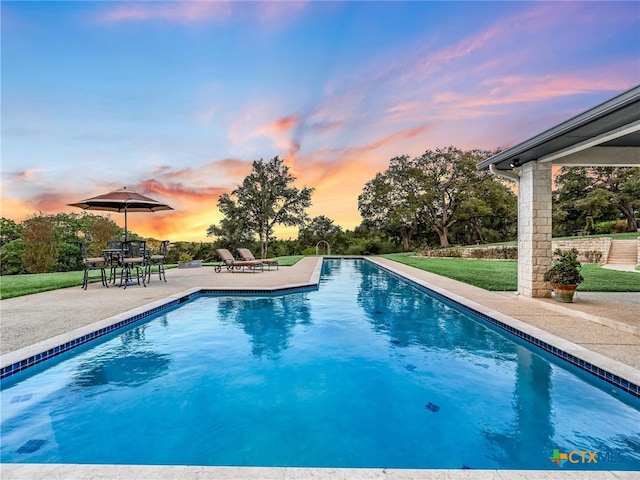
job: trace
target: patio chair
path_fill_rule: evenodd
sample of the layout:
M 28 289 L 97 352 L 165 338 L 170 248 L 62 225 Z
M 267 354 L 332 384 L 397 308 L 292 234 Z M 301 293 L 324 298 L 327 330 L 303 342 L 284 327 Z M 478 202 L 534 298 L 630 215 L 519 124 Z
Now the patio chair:
M 249 249 L 245 248 L 239 248 L 235 251 L 237 251 L 238 255 L 242 260 L 247 261 L 255 261 L 256 259 L 253 254 Z M 260 259 L 259 261 L 268 266 L 268 270 L 270 270 L 272 265 L 279 269 L 278 259 Z
M 223 266 L 226 266 L 228 270 L 233 273 L 237 270 L 241 270 L 244 272 L 245 268 L 247 268 L 254 273 L 258 270 L 263 271 L 263 263 L 259 260 L 247 261 L 235 259 L 228 249 L 217 249 L 216 252 L 221 259 L 221 263 L 215 267 L 215 272 L 220 272 Z
M 141 240 L 122 241 L 121 266 L 120 285 L 126 289 L 127 285 L 131 285 L 136 280 L 139 286 L 141 278 L 144 287 L 146 287 L 145 279 L 146 273 L 146 259 L 145 255 L 146 247 L 146 241 Z
M 105 267 L 107 263 L 104 257 L 89 257 L 86 246 L 83 242 L 79 242 L 78 244 L 81 254 L 84 268 L 82 289 L 86 290 L 90 279 L 95 278 L 90 276 L 90 272 L 95 271 L 100 271 L 100 276 L 103 286 L 108 287 Z
M 120 240 L 112 240 L 107 242 L 107 249 L 103 250 L 103 254 L 107 262 L 107 265 L 110 271 L 109 274 L 109 282 L 115 284 L 116 280 L 118 276 L 118 270 L 121 269 L 122 243 L 124 243 Z
M 170 242 L 167 240 L 163 240 L 161 244 L 159 252 L 156 254 L 152 254 L 148 255 L 147 260 L 147 283 L 151 281 L 152 268 L 157 267 L 159 278 L 166 282 L 165 269 L 164 265 L 168 251 L 168 247 Z

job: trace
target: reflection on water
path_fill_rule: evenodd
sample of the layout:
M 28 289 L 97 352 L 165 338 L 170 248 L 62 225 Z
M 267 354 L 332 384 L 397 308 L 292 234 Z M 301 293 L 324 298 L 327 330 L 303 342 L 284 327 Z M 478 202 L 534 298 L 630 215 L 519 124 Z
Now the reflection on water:
M 202 296 L 123 332 L 42 368 L 42 374 L 27 376 L 2 392 L 2 462 L 158 464 L 500 469 L 554 469 L 549 459 L 554 449 L 611 451 L 619 463 L 596 465 L 596 469 L 640 469 L 640 414 L 636 403 L 619 400 L 501 332 L 435 300 L 422 291 L 364 261 L 324 261 L 319 291 L 273 296 Z
M 218 308 L 220 318 L 227 322 L 232 322 L 240 326 L 250 339 L 252 354 L 257 357 L 278 358 L 284 350 L 288 348 L 293 329 L 297 325 L 306 325 L 311 323 L 311 312 L 307 294 L 290 294 L 276 297 L 254 297 L 250 298 L 242 297 L 224 297 L 219 299 Z
M 72 378 L 72 386 L 83 388 L 110 384 L 120 386 L 128 386 L 133 387 L 141 385 L 164 374 L 168 369 L 171 362 L 171 355 L 166 353 L 159 353 L 145 341 L 145 331 L 148 325 L 142 325 L 122 334 L 119 338 L 121 343 L 108 351 L 101 356 L 79 364 Z
M 455 310 L 391 275 L 366 263 L 360 263 L 355 268 L 361 274 L 357 292 L 358 304 L 362 307 L 375 331 L 387 334 L 390 342 L 398 346 L 416 345 L 429 350 L 456 350 L 461 354 L 467 354 L 479 356 L 489 352 L 493 358 L 514 356 L 515 344 L 504 342 L 497 342 L 495 333 L 479 323 L 468 319 Z

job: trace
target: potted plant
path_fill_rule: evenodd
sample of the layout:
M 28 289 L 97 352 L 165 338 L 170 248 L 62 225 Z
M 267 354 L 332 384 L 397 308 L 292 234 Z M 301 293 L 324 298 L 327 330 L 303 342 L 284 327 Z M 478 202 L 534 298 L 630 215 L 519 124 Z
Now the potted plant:
M 192 256 L 189 253 L 183 252 L 179 254 L 178 261 L 178 268 L 195 268 L 202 267 L 204 261 L 200 260 L 194 260 Z
M 190 254 L 186 252 L 183 252 L 179 254 L 178 261 L 178 268 L 190 268 L 191 266 L 191 262 L 193 258 Z
M 544 273 L 544 280 L 550 282 L 557 301 L 562 302 L 569 303 L 573 301 L 573 297 L 578 284 L 582 283 L 584 279 L 580 273 L 581 265 L 577 258 L 579 252 L 574 248 L 569 251 L 563 251 L 557 248 L 553 253 L 555 258 L 550 269 Z

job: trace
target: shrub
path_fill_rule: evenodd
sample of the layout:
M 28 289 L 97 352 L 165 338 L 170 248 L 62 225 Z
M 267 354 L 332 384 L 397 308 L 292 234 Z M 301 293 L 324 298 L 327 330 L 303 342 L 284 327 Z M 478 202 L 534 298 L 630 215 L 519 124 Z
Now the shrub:
M 591 251 L 586 251 L 582 252 L 582 256 L 585 258 L 585 262 L 588 263 L 598 263 L 601 261 L 603 254 L 601 251 L 593 250 L 589 250 Z
M 22 260 L 27 270 L 31 273 L 46 273 L 51 272 L 56 264 L 58 251 L 56 237 L 56 227 L 55 222 L 52 218 L 45 216 L 33 216 L 23 222 L 23 229 L 22 233 L 25 249 L 22 256 Z
M 418 254 L 421 256 L 439 258 L 447 257 L 454 258 L 462 258 L 462 253 L 459 249 L 449 248 L 445 249 L 441 249 L 435 248 L 437 249 L 425 249 Z
M 594 233 L 597 234 L 608 234 L 612 233 L 614 226 L 617 222 L 618 221 L 607 221 L 605 222 L 599 222 L 595 225 L 595 229 Z
M 22 239 L 17 239 L 4 244 L 0 249 L 0 275 L 11 275 L 28 273 L 24 266 L 21 258 L 24 252 L 24 243 Z
M 589 235 L 593 234 L 595 230 L 595 226 L 594 221 L 592 216 L 587 216 L 586 219 L 586 224 L 583 230 L 584 235 Z
M 180 252 L 178 259 L 180 263 L 188 263 L 192 261 L 194 259 L 193 258 L 190 254 L 186 252 L 182 252 L 181 254 Z
M 620 220 L 614 223 L 612 230 L 612 233 L 622 233 L 627 231 L 628 226 L 628 222 L 625 220 Z

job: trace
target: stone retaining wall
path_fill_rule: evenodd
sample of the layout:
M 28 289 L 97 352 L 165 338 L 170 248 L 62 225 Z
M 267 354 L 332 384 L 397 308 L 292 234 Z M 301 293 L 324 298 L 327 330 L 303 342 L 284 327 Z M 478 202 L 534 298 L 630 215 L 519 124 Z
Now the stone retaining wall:
M 552 246 L 553 250 L 558 248 L 562 250 L 569 250 L 575 247 L 579 252 L 579 261 L 585 263 L 590 263 L 590 258 L 583 252 L 599 252 L 603 255 L 597 263 L 605 264 L 607 262 L 611 244 L 611 237 L 599 237 L 591 239 L 584 238 L 573 240 L 564 240 L 552 241 Z
M 612 240 L 610 237 L 600 237 L 596 238 L 584 238 L 572 240 L 552 240 L 552 249 L 570 250 L 575 247 L 579 251 L 578 260 L 583 263 L 595 263 L 604 264 L 607 262 Z M 425 256 L 440 257 L 479 258 L 495 259 L 506 258 L 517 259 L 517 253 L 514 255 L 505 255 L 506 250 L 516 249 L 516 246 L 490 246 L 486 247 L 479 247 L 459 248 L 448 250 L 437 250 L 431 251 L 431 255 L 425 251 Z M 480 255 L 478 250 L 496 250 L 496 255 Z M 640 236 L 638 239 L 638 262 L 640 265 Z M 599 252 L 600 258 L 595 261 L 593 252 Z

